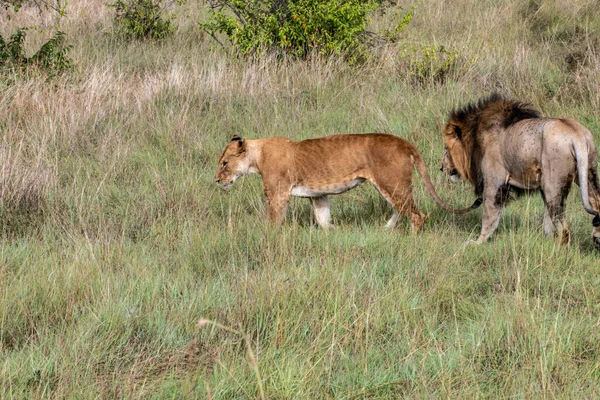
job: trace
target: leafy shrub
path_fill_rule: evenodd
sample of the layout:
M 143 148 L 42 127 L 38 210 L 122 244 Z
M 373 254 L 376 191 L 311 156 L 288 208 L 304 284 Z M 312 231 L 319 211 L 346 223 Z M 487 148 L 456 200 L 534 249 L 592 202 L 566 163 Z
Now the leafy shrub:
M 37 68 L 43 70 L 48 73 L 50 77 L 62 72 L 72 69 L 72 62 L 69 58 L 68 53 L 73 46 L 65 44 L 65 33 L 58 31 L 45 43 L 41 47 L 37 52 L 30 57 L 26 57 L 24 46 L 26 35 L 26 28 L 20 28 L 6 41 L 0 35 L 0 72 L 10 70 L 17 70 L 22 72 L 31 68 Z
M 23 4 L 25 0 L 0 0 L 0 7 L 5 8 L 3 9 L 7 10 L 11 8 L 15 11 L 19 10 Z
M 359 54 L 364 51 L 368 36 L 365 30 L 369 14 L 377 8 L 379 2 L 374 0 L 361 1 L 357 0 L 212 0 L 210 4 L 209 21 L 200 25 L 217 41 L 217 34 L 224 34 L 237 50 L 244 54 L 255 54 L 267 51 L 288 54 L 305 59 L 311 52 L 316 51 L 322 54 Z
M 22 65 L 27 63 L 27 59 L 25 56 L 24 47 L 25 33 L 24 29 L 18 29 L 10 38 L 7 43 L 1 35 L 0 38 L 0 68 L 17 65 Z
M 41 48 L 29 59 L 29 63 L 52 72 L 60 72 L 68 70 L 73 67 L 72 61 L 68 57 L 68 53 L 72 47 L 72 45 L 65 45 L 65 34 L 59 31 L 54 34 L 54 36 L 41 46 Z
M 186 0 L 173 0 L 166 3 L 159 0 L 118 0 L 108 6 L 114 7 L 116 12 L 115 21 L 118 28 L 118 33 L 128 37 L 133 37 L 139 39 L 149 38 L 154 39 L 162 38 L 172 33 L 175 28 L 172 23 L 171 16 L 165 13 L 168 7 L 175 3 L 182 3 Z
M 414 12 L 417 6 L 412 5 L 409 11 L 404 12 L 401 7 L 394 8 L 396 9 L 396 18 L 398 18 L 400 22 L 392 29 L 388 30 L 384 33 L 384 37 L 391 43 L 396 43 L 399 39 L 401 34 L 411 22 L 414 16 Z
M 455 70 L 459 57 L 458 51 L 454 49 L 449 49 L 442 45 L 430 45 L 432 46 L 413 47 L 403 49 L 402 54 L 403 58 L 407 60 L 408 68 L 410 74 L 418 83 L 435 82 L 444 82 L 452 71 Z

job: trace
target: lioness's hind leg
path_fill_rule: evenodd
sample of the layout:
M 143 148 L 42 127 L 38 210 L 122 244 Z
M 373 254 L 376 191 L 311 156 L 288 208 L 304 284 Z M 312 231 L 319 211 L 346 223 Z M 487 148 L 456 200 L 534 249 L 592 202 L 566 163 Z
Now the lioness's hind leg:
M 386 227 L 394 227 L 400 216 L 403 216 L 410 221 L 413 234 L 414 233 L 418 233 L 424 224 L 425 216 L 417 207 L 412 196 L 412 191 L 405 191 L 393 193 L 390 197 L 389 201 L 394 209 L 394 214 L 388 222 Z
M 413 233 L 418 233 L 422 227 L 424 223 L 425 219 L 425 215 L 419 211 L 417 207 L 413 203 L 412 207 L 408 207 L 394 206 L 394 213 L 386 225 L 386 228 L 391 228 L 395 227 L 401 215 L 405 217 L 409 220 L 411 224 L 411 228 Z M 396 207 L 400 208 L 400 212 L 397 211 Z
M 405 217 L 411 222 L 412 233 L 417 233 L 421 228 L 424 223 L 425 215 L 421 213 L 414 202 L 412 194 L 412 164 L 404 163 L 400 163 L 394 166 L 390 166 L 390 170 L 394 170 L 395 174 L 377 176 L 373 179 L 369 179 L 376 187 L 382 196 L 394 208 L 394 213 L 386 225 L 387 229 L 395 226 L 401 216 Z
M 422 227 L 425 219 L 425 215 L 415 208 L 415 210 L 409 213 L 404 213 L 403 216 L 410 220 L 412 232 L 414 233 L 418 233 Z M 401 216 L 401 215 L 394 207 L 394 211 L 392 217 L 388 221 L 385 226 L 386 228 L 390 229 L 395 227 Z
M 312 197 L 310 198 L 313 209 L 314 214 L 316 221 L 320 227 L 327 229 L 327 228 L 331 227 L 330 220 L 330 211 L 329 200 L 328 196 L 324 196 L 320 197 Z
M 394 228 L 397 224 L 397 223 L 400 218 L 400 215 L 394 208 L 392 217 L 389 219 L 385 226 L 385 227 L 389 229 Z
M 425 215 L 421 212 L 415 207 L 413 211 L 411 211 L 410 216 L 411 225 L 412 229 L 412 232 L 416 234 L 420 231 L 424 223 L 425 219 Z

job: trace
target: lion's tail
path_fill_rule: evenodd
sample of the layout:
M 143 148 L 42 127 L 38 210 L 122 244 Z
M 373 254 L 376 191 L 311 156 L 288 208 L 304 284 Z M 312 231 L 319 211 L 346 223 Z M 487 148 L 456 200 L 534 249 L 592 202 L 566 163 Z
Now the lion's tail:
M 416 150 L 411 157 L 419 175 L 423 181 L 427 191 L 438 205 L 445 210 L 452 213 L 459 214 L 464 214 L 469 212 L 479 207 L 482 203 L 482 199 L 478 198 L 469 208 L 459 209 L 454 209 L 445 204 L 440 198 L 437 193 L 432 183 L 428 174 L 426 165 L 421 154 Z
M 586 139 L 582 141 L 576 141 L 573 143 L 573 147 L 577 163 L 579 184 L 582 201 L 585 211 L 594 216 L 594 218 L 592 223 L 594 227 L 600 226 L 600 214 L 592 208 L 589 202 L 588 172 L 589 170 L 588 147 Z

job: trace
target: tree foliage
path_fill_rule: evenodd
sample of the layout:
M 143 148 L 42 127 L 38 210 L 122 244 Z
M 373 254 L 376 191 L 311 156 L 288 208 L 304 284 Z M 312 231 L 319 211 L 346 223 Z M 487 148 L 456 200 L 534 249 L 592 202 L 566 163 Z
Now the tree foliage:
M 10 71 L 23 73 L 32 68 L 43 71 L 50 77 L 73 68 L 73 64 L 68 54 L 73 46 L 66 44 L 66 34 L 59 29 L 31 56 L 27 56 L 25 45 L 28 30 L 37 30 L 38 26 L 19 27 L 8 37 L 0 37 L 0 73 Z M 41 0 L 0 0 L 0 9 L 11 10 L 16 13 L 24 6 L 30 6 L 38 8 L 41 13 L 47 11 L 57 13 L 60 17 L 64 16 L 67 3 L 60 0 L 53 1 Z
M 26 34 L 26 29 L 20 27 L 7 41 L 0 36 L 0 72 L 9 70 L 21 72 L 31 67 L 37 68 L 47 72 L 49 76 L 53 76 L 61 72 L 71 69 L 73 65 L 67 54 L 72 46 L 65 44 L 65 34 L 60 31 L 56 32 L 50 39 L 41 46 L 39 50 L 29 57 L 27 57 L 24 49 Z
M 175 29 L 170 15 L 166 13 L 166 10 L 175 3 L 182 3 L 186 0 L 172 0 L 168 1 L 154 0 L 117 0 L 108 6 L 114 7 L 116 12 L 115 19 L 117 27 L 118 33 L 128 37 L 143 39 L 147 38 L 152 39 L 162 38 L 172 33 Z
M 224 34 L 234 47 L 244 54 L 252 54 L 270 52 L 286 53 L 303 59 L 314 50 L 322 54 L 355 54 L 365 50 L 368 34 L 365 29 L 371 12 L 377 8 L 379 2 L 372 0 L 363 1 L 355 0 L 216 0 L 210 2 L 209 20 L 201 25 L 214 38 L 219 41 L 218 34 Z

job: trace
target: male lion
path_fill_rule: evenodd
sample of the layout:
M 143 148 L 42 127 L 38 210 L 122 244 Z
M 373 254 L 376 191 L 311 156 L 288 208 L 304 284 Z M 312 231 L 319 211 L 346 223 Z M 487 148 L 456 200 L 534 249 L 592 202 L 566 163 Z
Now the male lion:
M 563 118 L 541 118 L 539 112 L 527 104 L 504 98 L 496 92 L 488 97 L 451 112 L 443 132 L 445 145 L 441 169 L 454 180 L 458 175 L 474 185 L 476 196 L 483 196 L 483 219 L 481 233 L 476 243 L 484 243 L 497 228 L 503 207 L 508 200 L 510 190 L 540 190 L 545 204 L 544 230 L 547 235 L 557 234 L 562 243 L 570 244 L 570 233 L 565 217 L 565 202 L 573 180 L 579 185 L 584 209 L 593 216 L 593 238 L 596 248 L 600 250 L 600 189 L 597 173 L 597 152 L 591 133 L 576 120 Z
M 414 146 L 399 137 L 386 134 L 358 134 L 354 135 L 336 135 L 294 142 L 285 138 L 272 138 L 252 140 L 234 136 L 219 159 L 216 181 L 226 189 L 239 177 L 251 173 L 259 173 L 262 177 L 270 221 L 279 224 L 283 221 L 287 204 L 290 196 L 310 198 L 317 223 L 324 228 L 330 227 L 330 213 L 328 195 L 342 193 L 353 188 L 367 180 L 373 183 L 380 193 L 394 207 L 394 213 L 385 227 L 394 227 L 401 215 L 410 220 L 413 232 L 417 233 L 423 224 L 425 216 L 417 208 L 412 197 L 412 173 L 414 165 L 423 180 L 426 189 L 438 205 L 448 211 L 459 214 L 465 213 L 481 204 L 476 201 L 470 208 L 458 210 L 450 208 L 440 200 L 430 180 L 422 156 Z

